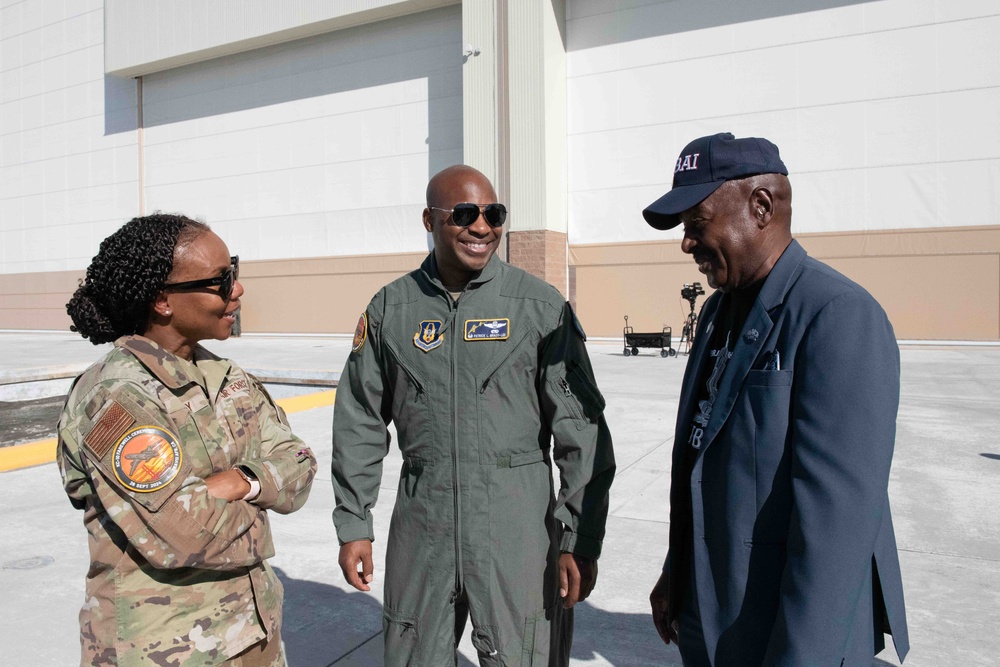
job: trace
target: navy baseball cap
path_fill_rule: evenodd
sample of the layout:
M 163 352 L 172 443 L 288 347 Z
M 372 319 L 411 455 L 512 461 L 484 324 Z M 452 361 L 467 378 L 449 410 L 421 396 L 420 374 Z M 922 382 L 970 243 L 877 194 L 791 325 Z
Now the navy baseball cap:
M 678 214 L 697 205 L 727 181 L 765 173 L 789 174 L 780 158 L 778 148 L 768 140 L 761 138 L 746 138 L 736 139 L 732 133 L 720 133 L 692 140 L 682 151 L 675 165 L 672 189 L 643 210 L 643 216 L 649 225 L 660 230 L 671 229 L 680 223 Z

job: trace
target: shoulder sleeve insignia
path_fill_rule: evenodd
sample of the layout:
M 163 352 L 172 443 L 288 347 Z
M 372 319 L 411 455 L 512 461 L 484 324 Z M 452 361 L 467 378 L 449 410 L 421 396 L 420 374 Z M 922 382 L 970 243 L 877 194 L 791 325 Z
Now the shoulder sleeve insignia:
M 112 400 L 110 405 L 105 411 L 103 415 L 94 425 L 84 439 L 86 446 L 99 458 L 103 458 L 109 449 L 125 432 L 136 421 L 134 416 L 118 401 Z
M 367 339 L 368 331 L 368 322 L 367 313 L 363 312 L 357 324 L 352 346 L 352 352 L 355 353 L 359 352 L 363 347 Z
M 117 479 L 127 489 L 141 493 L 148 493 L 159 490 L 171 482 L 177 475 L 181 465 L 182 453 L 177 437 L 166 429 L 156 426 L 142 426 L 129 430 L 116 442 L 112 459 L 112 468 Z

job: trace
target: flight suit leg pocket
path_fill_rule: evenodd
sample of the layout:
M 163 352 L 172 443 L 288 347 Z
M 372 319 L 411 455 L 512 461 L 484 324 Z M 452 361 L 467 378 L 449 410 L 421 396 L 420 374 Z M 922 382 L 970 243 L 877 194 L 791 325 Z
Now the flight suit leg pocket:
M 419 667 L 418 656 L 420 641 L 417 618 L 399 613 L 388 607 L 383 607 L 383 633 L 385 648 L 384 654 L 386 667 Z
M 538 615 L 529 617 L 525 620 L 522 650 L 521 667 L 546 667 L 568 665 L 570 654 L 572 619 L 572 610 L 563 609 L 561 601 L 557 602 Z

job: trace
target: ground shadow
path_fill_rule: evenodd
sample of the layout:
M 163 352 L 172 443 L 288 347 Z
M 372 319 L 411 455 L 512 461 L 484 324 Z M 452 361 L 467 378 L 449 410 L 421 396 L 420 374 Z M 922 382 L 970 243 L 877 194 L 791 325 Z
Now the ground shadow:
M 378 638 L 381 632 L 381 606 L 377 600 L 360 592 L 346 592 L 331 585 L 308 580 L 290 578 L 279 568 L 274 569 L 284 587 L 283 623 L 282 634 L 288 664 L 292 667 L 326 667 L 336 662 L 367 642 Z
M 680 656 L 675 645 L 665 646 L 656 634 L 650 614 L 644 611 L 640 613 L 611 612 L 600 609 L 585 601 L 575 605 L 574 636 L 572 655 L 573 660 L 591 661 L 601 658 L 615 667 L 648 667 L 653 665 L 665 667 L 682 667 Z
M 601 658 L 615 667 L 682 667 L 680 655 L 675 645 L 664 645 L 655 631 L 649 612 L 633 613 L 608 612 L 597 608 L 585 601 L 576 605 L 573 651 L 571 655 L 574 660 L 591 661 Z M 881 667 L 893 664 L 873 657 L 872 667 Z M 891 647 L 885 650 L 891 652 Z
M 371 596 L 358 592 L 346 592 L 332 585 L 288 577 L 281 569 L 274 570 L 285 587 L 283 637 L 288 665 L 292 667 L 332 667 L 353 657 L 361 650 L 381 656 L 382 609 L 380 603 Z M 657 635 L 648 612 L 630 613 L 604 611 L 585 601 L 576 605 L 572 659 L 583 661 L 602 660 L 615 667 L 683 667 L 675 645 L 665 646 Z M 458 655 L 459 667 L 476 667 L 466 656 Z M 880 667 L 893 664 L 874 658 L 872 667 Z
M 347 662 L 361 650 L 378 655 L 381 664 L 382 606 L 375 598 L 360 592 L 347 592 L 334 586 L 309 580 L 290 578 L 280 568 L 273 568 L 284 587 L 284 597 L 282 637 L 289 667 L 328 667 Z M 462 667 L 475 667 L 461 655 L 458 664 Z
M 980 456 L 990 459 L 995 460 L 1000 460 L 1000 454 L 990 453 L 980 453 Z

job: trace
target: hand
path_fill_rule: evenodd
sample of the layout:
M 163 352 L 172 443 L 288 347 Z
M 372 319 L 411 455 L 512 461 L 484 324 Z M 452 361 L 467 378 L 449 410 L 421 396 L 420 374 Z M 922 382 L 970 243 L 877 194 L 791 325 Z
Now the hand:
M 346 581 L 359 591 L 370 591 L 369 583 L 373 582 L 372 543 L 367 538 L 346 543 L 341 546 L 339 554 L 339 563 Z M 359 563 L 362 567 L 359 573 Z
M 649 596 L 654 624 L 659 635 L 665 644 L 678 643 L 678 621 L 669 622 L 668 616 L 669 586 L 669 578 L 666 572 L 662 573 Z
M 590 594 L 595 586 L 598 572 L 597 561 L 569 553 L 561 553 L 559 560 L 559 574 L 560 596 L 566 609 L 572 608 L 577 602 L 585 600 Z
M 250 490 L 250 485 L 238 471 L 234 470 L 229 470 L 211 475 L 204 480 L 208 488 L 208 494 L 213 497 L 222 499 L 231 502 L 243 499 Z

